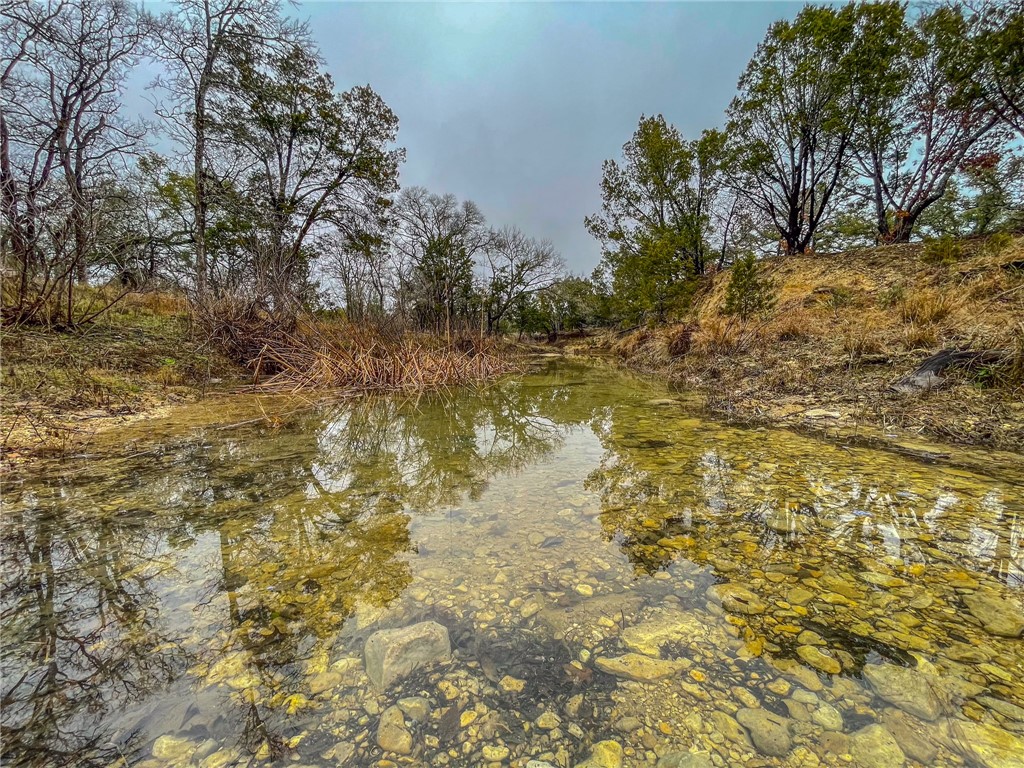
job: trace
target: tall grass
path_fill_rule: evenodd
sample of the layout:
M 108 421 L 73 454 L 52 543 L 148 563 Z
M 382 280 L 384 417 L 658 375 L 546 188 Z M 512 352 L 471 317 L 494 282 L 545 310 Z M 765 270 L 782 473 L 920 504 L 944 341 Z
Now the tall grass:
M 356 391 L 402 391 L 432 389 L 483 382 L 517 369 L 516 361 L 500 350 L 497 343 L 485 337 L 464 335 L 449 342 L 442 339 L 383 328 L 306 321 L 287 332 L 278 332 L 266 339 L 258 354 L 250 363 L 262 388 L 290 392 L 318 389 L 340 389 Z M 261 379 L 261 372 L 268 372 L 270 376 Z

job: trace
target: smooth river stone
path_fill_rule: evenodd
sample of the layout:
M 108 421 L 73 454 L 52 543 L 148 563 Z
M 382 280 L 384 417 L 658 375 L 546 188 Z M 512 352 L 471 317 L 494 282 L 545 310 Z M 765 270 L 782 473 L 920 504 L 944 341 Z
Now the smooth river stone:
M 792 747 L 788 721 L 763 709 L 744 708 L 739 710 L 736 715 L 736 720 L 748 731 L 755 746 L 762 754 L 779 757 L 786 756 Z
M 638 653 L 629 653 L 616 657 L 599 657 L 594 662 L 597 669 L 611 675 L 640 682 L 651 682 L 673 676 L 681 670 L 692 665 L 689 660 L 669 661 L 657 659 Z
M 435 622 L 427 621 L 398 629 L 381 630 L 369 636 L 364 647 L 364 659 L 367 675 L 379 690 L 386 689 L 393 682 L 423 665 L 448 661 L 451 655 L 450 641 L 447 628 Z
M 849 745 L 850 751 L 858 768 L 902 768 L 906 763 L 906 758 L 900 747 L 890 732 L 881 725 L 874 724 L 865 727 L 851 735 Z
M 1001 597 L 991 592 L 980 591 L 964 596 L 963 601 L 969 612 L 980 621 L 987 632 L 997 636 L 1015 638 L 1024 635 L 1024 608 L 1015 602 Z
M 826 654 L 814 646 L 804 645 L 797 648 L 797 653 L 802 660 L 813 667 L 829 674 L 837 674 L 841 672 L 842 668 L 840 662 L 831 656 Z
M 749 615 L 764 614 L 766 607 L 759 597 L 742 584 L 734 583 L 727 583 L 713 586 L 708 591 L 709 595 L 719 600 L 724 608 L 729 611 Z
M 877 695 L 884 700 L 913 715 L 929 721 L 935 721 L 942 712 L 942 705 L 932 688 L 930 681 L 917 669 L 889 664 L 866 664 L 863 668 L 863 675 Z

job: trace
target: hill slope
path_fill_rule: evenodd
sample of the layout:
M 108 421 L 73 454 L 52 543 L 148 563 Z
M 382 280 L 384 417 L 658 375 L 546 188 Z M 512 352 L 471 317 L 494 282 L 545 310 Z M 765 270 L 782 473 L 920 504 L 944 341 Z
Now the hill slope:
M 712 277 L 680 324 L 596 339 L 596 346 L 617 355 L 629 366 L 668 375 L 673 382 L 705 392 L 712 409 L 746 419 L 852 430 L 868 424 L 885 430 L 896 428 L 970 444 L 1024 451 L 1024 238 L 942 244 L 893 245 L 838 254 L 780 258 L 766 261 L 760 273 L 774 284 L 775 305 L 765 316 L 745 322 L 722 314 L 730 271 Z M 930 356 L 944 349 L 999 350 L 990 360 L 944 370 L 930 388 L 901 391 L 892 387 Z

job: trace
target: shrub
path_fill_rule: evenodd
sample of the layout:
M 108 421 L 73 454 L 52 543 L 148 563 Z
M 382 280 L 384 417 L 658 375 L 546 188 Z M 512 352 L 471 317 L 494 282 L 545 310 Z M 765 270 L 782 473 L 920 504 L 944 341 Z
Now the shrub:
M 950 236 L 944 236 L 936 240 L 931 240 L 925 244 L 923 259 L 926 263 L 947 266 L 954 264 L 962 257 L 962 250 L 960 244 Z
M 732 266 L 730 280 L 726 291 L 724 311 L 728 315 L 737 315 L 744 320 L 755 314 L 766 313 L 775 303 L 774 287 L 771 281 L 760 276 L 757 262 L 753 254 L 749 254 L 737 260 Z
M 985 242 L 984 251 L 986 255 L 997 256 L 1007 249 L 1013 242 L 1013 236 L 1006 232 L 997 232 L 988 237 Z

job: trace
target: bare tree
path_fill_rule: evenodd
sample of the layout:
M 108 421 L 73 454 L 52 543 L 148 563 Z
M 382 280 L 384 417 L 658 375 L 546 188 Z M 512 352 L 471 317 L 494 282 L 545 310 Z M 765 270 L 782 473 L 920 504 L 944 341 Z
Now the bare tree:
M 519 301 L 551 285 L 565 274 L 565 265 L 550 243 L 536 241 L 514 227 L 506 227 L 493 233 L 488 246 L 484 249 L 486 294 L 485 307 L 488 334 L 493 334 L 508 311 Z
M 466 315 L 473 290 L 473 275 L 475 259 L 488 245 L 491 239 L 484 216 L 473 201 L 459 202 L 453 194 L 436 195 L 421 187 L 413 187 L 404 189 L 396 201 L 395 214 L 398 224 L 393 243 L 400 272 L 400 308 L 406 310 L 407 293 L 411 296 L 412 309 L 421 325 L 445 330 L 446 336 L 450 337 L 452 320 L 460 314 Z
M 102 191 L 125 163 L 125 155 L 137 150 L 143 132 L 120 119 L 121 89 L 127 73 L 136 62 L 147 30 L 144 21 L 126 0 L 83 0 L 73 3 L 52 2 L 13 4 L 3 7 L 5 63 L 1 82 L 6 105 L 0 118 L 0 164 L 6 237 L 3 242 L 19 272 L 17 300 L 4 313 L 23 321 L 37 315 L 57 292 L 65 292 L 63 322 L 74 325 L 73 290 L 75 279 L 85 282 L 90 249 L 96 237 L 94 213 Z

